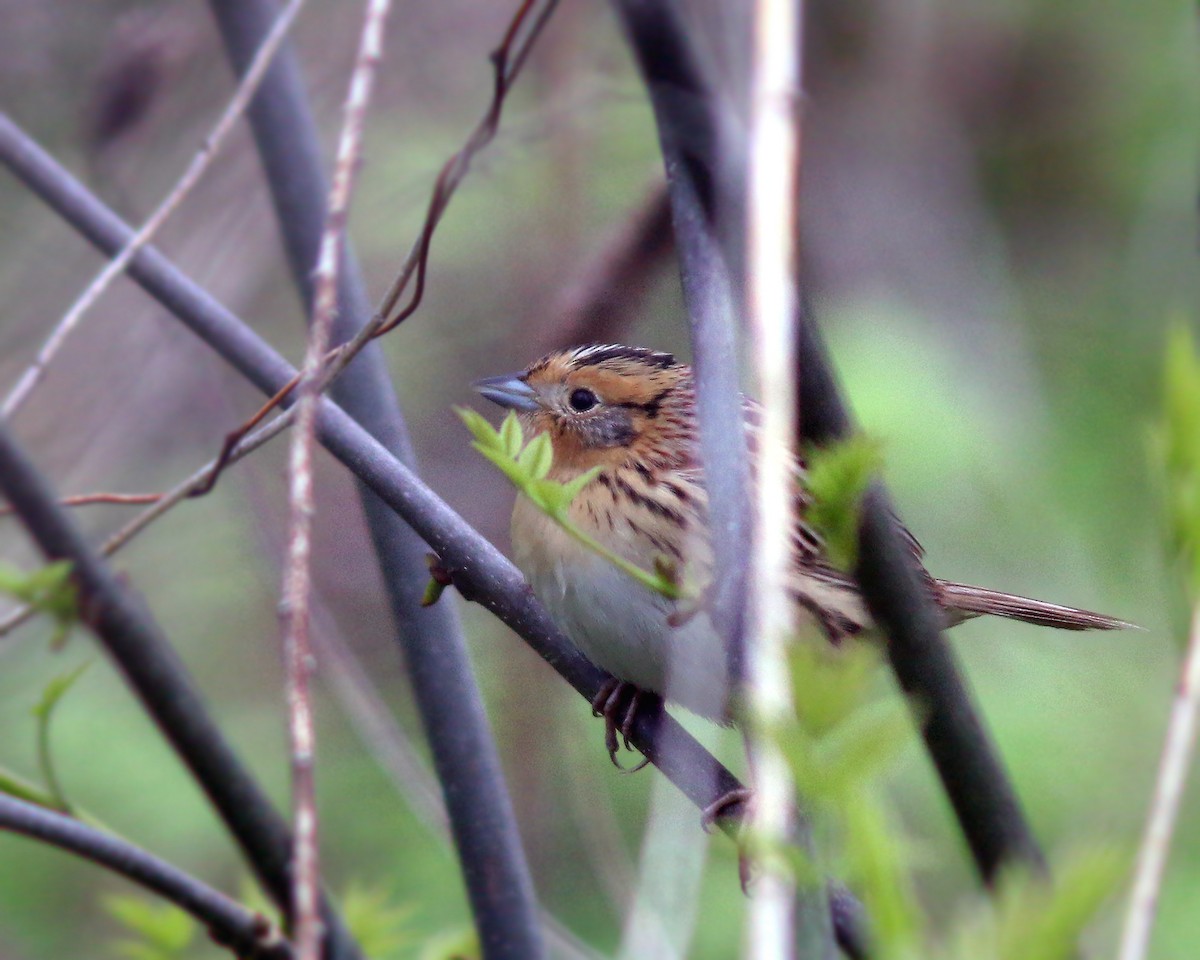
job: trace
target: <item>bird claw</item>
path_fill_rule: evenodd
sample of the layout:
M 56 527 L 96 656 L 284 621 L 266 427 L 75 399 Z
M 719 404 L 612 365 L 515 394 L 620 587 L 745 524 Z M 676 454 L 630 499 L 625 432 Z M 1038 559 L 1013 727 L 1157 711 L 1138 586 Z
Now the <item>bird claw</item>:
M 593 716 L 605 718 L 605 746 L 612 762 L 622 773 L 634 773 L 648 765 L 649 759 L 645 758 L 632 768 L 624 767 L 617 758 L 622 742 L 626 750 L 634 750 L 629 739 L 644 697 L 643 692 L 631 684 L 611 678 L 603 683 L 592 702 Z M 622 712 L 622 705 L 628 696 L 628 701 Z

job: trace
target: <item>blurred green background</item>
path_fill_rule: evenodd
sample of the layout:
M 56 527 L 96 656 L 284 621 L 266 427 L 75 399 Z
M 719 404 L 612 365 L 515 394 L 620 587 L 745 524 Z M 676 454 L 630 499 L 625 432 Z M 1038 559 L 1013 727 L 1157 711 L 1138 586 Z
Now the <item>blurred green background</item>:
M 1109 612 L 1146 627 L 1116 635 L 1073 635 L 981 620 L 955 630 L 954 643 L 1038 834 L 1052 855 L 1098 839 L 1136 846 L 1175 680 L 1186 611 L 1166 560 L 1148 437 L 1159 410 L 1163 331 L 1171 318 L 1195 324 L 1199 89 L 1193 4 L 1059 0 L 858 0 L 808 3 L 802 214 L 810 288 L 846 390 L 862 423 L 885 442 L 888 481 L 935 574 Z M 562 298 L 639 207 L 659 172 L 650 113 L 607 4 L 564 0 L 510 103 L 499 138 L 479 159 L 435 238 L 425 306 L 384 344 L 429 483 L 504 549 L 511 491 L 469 447 L 450 404 L 472 402 L 471 379 L 522 367 L 559 337 Z M 233 87 L 205 4 L 0 0 L 0 104 L 129 219 L 145 217 L 190 160 Z M 363 742 L 366 676 L 420 755 L 425 753 L 351 482 L 325 457 L 318 472 L 319 789 L 324 865 L 334 891 L 366 886 L 406 909 L 411 942 L 388 955 L 409 956 L 470 924 L 453 854 L 412 808 L 413 775 L 385 772 L 395 736 Z M 62 492 L 163 490 L 212 456 L 227 431 L 258 407 L 258 397 L 131 283 L 120 281 L 87 317 L 13 425 Z M 276 606 L 285 516 L 281 442 L 229 472 L 212 496 L 177 509 L 118 559 L 202 684 L 223 727 L 283 807 L 288 801 Z M 461 607 L 542 902 L 582 939 L 607 954 L 619 947 L 656 774 L 621 777 L 610 767 L 588 707 L 519 641 L 478 608 Z M 71 797 L 120 832 L 234 893 L 247 875 L 207 806 L 85 633 L 51 654 L 46 623 L 0 638 L 0 765 L 35 775 L 33 708 L 48 680 L 85 660 L 96 661 L 61 707 L 53 734 L 61 776 Z M 473 124 L 491 90 L 487 55 L 501 35 L 512 5 L 448 0 L 399 6 L 392 23 L 350 231 L 378 296 L 413 239 L 435 173 Z M 242 128 L 159 238 L 161 248 L 295 361 L 305 333 L 251 140 Z M 0 388 L 12 384 L 102 260 L 10 177 L 0 179 Z M 102 904 L 125 884 L 52 850 L 4 834 L 0 839 L 0 959 L 105 956 L 121 932 Z M 890 782 L 900 820 L 913 841 L 921 903 L 943 925 L 982 896 L 926 756 L 914 744 Z M 705 861 L 694 813 L 661 789 L 655 836 L 687 841 L 649 856 L 659 870 L 705 868 L 689 957 L 722 959 L 737 950 L 742 911 L 731 844 L 714 838 Z M 310 3 L 294 32 L 321 127 L 332 144 L 359 26 L 361 3 Z M 1191 958 L 1200 940 L 1200 816 L 1192 791 L 1172 857 L 1153 957 Z M 676 273 L 664 259 L 622 339 L 687 355 Z M 14 520 L 0 518 L 0 558 L 29 567 L 36 558 Z M 1122 903 L 1115 899 L 1088 937 L 1096 956 L 1112 956 Z M 131 64 L 145 102 L 131 115 L 108 111 Z M 741 770 L 737 736 L 688 721 L 700 737 Z M 77 516 L 97 538 L 116 528 L 129 510 L 92 507 Z M 735 6 L 689 3 L 707 17 L 714 52 Z

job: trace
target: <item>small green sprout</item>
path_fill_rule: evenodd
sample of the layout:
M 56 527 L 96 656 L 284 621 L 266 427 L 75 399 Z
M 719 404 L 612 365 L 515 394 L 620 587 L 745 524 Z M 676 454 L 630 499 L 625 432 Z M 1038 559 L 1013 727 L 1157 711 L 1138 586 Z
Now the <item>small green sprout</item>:
M 140 896 L 114 895 L 105 899 L 105 909 L 129 935 L 112 943 L 114 952 L 131 960 L 177 960 L 185 956 L 199 929 L 199 925 L 188 913 L 173 904 L 163 904 Z
M 4 565 L 0 565 L 0 593 L 6 593 L 37 611 L 49 615 L 55 623 L 55 631 L 51 639 L 51 648 L 58 649 L 63 645 L 71 628 L 79 619 L 77 592 L 71 580 L 71 561 L 58 561 L 42 567 L 30 573 L 25 573 Z
M 62 813 L 74 816 L 76 811 L 66 797 L 58 778 L 50 744 L 50 726 L 56 708 L 69 690 L 90 666 L 90 661 L 85 661 L 73 670 L 52 679 L 43 690 L 42 698 L 32 711 L 37 723 L 37 750 L 40 769 L 52 801 L 51 806 Z
M 1168 344 L 1164 382 L 1164 421 L 1156 437 L 1164 473 L 1167 519 L 1172 548 L 1182 562 L 1190 591 L 1200 597 L 1200 356 L 1189 330 L 1180 323 L 1172 331 Z
M 569 519 L 569 507 L 586 485 L 600 473 L 600 468 L 594 468 L 565 484 L 549 479 L 553 456 L 549 435 L 539 434 L 526 444 L 520 424 L 514 412 L 509 412 L 498 431 L 481 415 L 471 409 L 455 408 L 474 439 L 472 446 L 496 466 L 520 492 L 576 540 L 648 588 L 670 599 L 679 600 L 689 596 L 680 584 L 676 570 L 664 557 L 656 560 L 654 572 L 645 570 L 613 552 L 578 527 Z
M 807 512 L 808 521 L 824 539 L 828 559 L 835 567 L 850 573 L 856 565 L 862 500 L 872 480 L 882 467 L 882 456 L 879 442 L 869 436 L 858 434 L 834 444 L 811 449 L 808 454 L 806 484 L 812 500 Z

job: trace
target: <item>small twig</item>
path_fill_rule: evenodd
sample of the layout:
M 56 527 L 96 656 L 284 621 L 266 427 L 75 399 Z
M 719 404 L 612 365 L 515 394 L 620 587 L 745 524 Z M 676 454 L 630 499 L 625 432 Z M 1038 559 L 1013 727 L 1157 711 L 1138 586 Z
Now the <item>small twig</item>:
M 64 497 L 59 501 L 61 506 L 70 507 L 101 504 L 122 505 L 141 505 L 157 503 L 163 495 L 159 494 L 130 494 L 108 493 L 96 493 Z M 6 516 L 14 513 L 13 508 L 6 504 L 0 504 L 0 516 Z
M 169 863 L 123 839 L 96 829 L 68 816 L 0 793 L 0 829 L 40 840 L 100 865 L 165 898 L 205 925 L 215 941 L 230 948 L 237 956 L 257 960 L 291 960 L 292 948 L 262 915 L 252 911 Z
M 231 100 L 183 174 L 155 211 L 122 249 L 106 264 L 58 323 L 30 366 L 26 369 L 0 405 L 0 418 L 10 419 L 28 397 L 71 332 L 117 276 L 123 272 L 136 253 L 149 242 L 157 231 L 190 192 L 206 170 L 225 139 L 252 99 L 273 58 L 305 0 L 291 0 L 281 12 L 261 45 L 252 64 L 240 81 Z
M 545 0 L 538 14 L 526 28 L 535 0 L 523 0 L 510 24 L 500 45 L 490 56 L 495 69 L 493 96 L 483 116 L 460 150 L 447 160 L 437 177 L 421 230 L 375 314 L 352 338 L 324 354 L 319 371 L 313 374 L 315 392 L 323 393 L 369 342 L 392 331 L 419 308 L 424 296 L 429 254 L 434 233 L 453 195 L 468 172 L 473 157 L 493 140 L 498 129 L 504 103 L 510 90 L 558 0 Z M 293 381 L 276 392 L 251 419 L 228 435 L 224 450 L 228 451 L 256 422 L 283 402 L 298 381 Z M 415 275 L 415 287 L 408 302 L 401 310 L 396 307 Z
M 794 835 L 794 784 L 780 745 L 760 730 L 776 728 L 792 714 L 792 694 L 785 647 L 797 626 L 789 591 L 795 523 L 794 478 L 790 447 L 796 415 L 794 380 L 797 234 L 796 202 L 800 156 L 800 136 L 796 105 L 799 99 L 802 4 L 793 0 L 756 0 L 755 9 L 746 195 L 746 276 L 747 310 L 762 403 L 761 441 L 757 450 L 756 504 L 749 587 L 746 671 L 750 722 L 745 733 L 756 777 L 752 829 L 769 843 L 785 843 Z M 823 890 L 806 883 L 802 891 L 782 870 L 769 866 L 763 872 L 749 907 L 745 956 L 765 960 L 793 955 L 810 960 L 827 956 L 829 936 Z M 797 898 L 805 916 L 796 917 Z
M 289 399 L 302 377 L 302 372 L 297 372 L 259 408 L 257 412 L 224 437 L 222 446 L 203 485 L 194 492 L 194 496 L 203 496 L 211 491 L 226 467 L 233 462 L 232 455 L 246 436 L 274 410 Z M 290 419 L 294 419 L 295 411 L 294 407 L 289 411 Z
M 310 629 L 312 519 L 315 511 L 312 465 L 319 394 L 317 376 L 328 345 L 336 306 L 344 231 L 360 158 L 364 125 L 378 64 L 381 60 L 384 28 L 391 5 L 390 0 L 367 0 L 360 42 L 346 102 L 326 220 L 315 276 L 315 292 L 308 344 L 301 379 L 297 388 L 296 429 L 292 432 L 289 459 L 289 536 L 282 591 L 283 642 L 291 751 L 293 818 L 292 920 L 298 960 L 319 960 L 322 934 L 319 913 L 319 850 L 314 776 L 315 734 L 310 689 L 313 658 Z
M 544 26 L 557 6 L 558 0 L 546 0 L 528 28 L 523 32 L 536 0 L 522 0 L 500 44 L 491 54 L 494 71 L 493 95 L 482 118 L 468 137 L 463 147 L 444 164 L 436 180 L 421 232 L 402 264 L 399 273 L 382 300 L 376 316 L 348 346 L 356 354 L 358 342 L 385 335 L 414 313 L 423 298 L 430 246 L 434 232 L 450 200 L 469 170 L 473 158 L 495 138 L 507 96 Z M 415 274 L 415 289 L 407 305 L 397 311 L 397 305 Z
M 263 445 L 290 425 L 294 416 L 293 410 L 289 410 L 241 441 L 226 455 L 209 462 L 166 493 L 157 494 L 153 506 L 135 517 L 109 537 L 100 548 L 101 556 L 111 556 L 149 526 L 185 500 L 204 495 L 211 490 L 217 474 L 225 467 L 240 460 Z M 0 620 L 0 638 L 36 615 L 37 610 L 23 605 Z
M 1197 716 L 1200 711 L 1200 602 L 1193 610 L 1187 650 L 1171 713 L 1151 806 L 1138 856 L 1133 887 L 1122 935 L 1118 960 L 1143 960 L 1147 955 L 1161 887 L 1179 810 L 1183 798 L 1197 734 Z
M 511 87 L 559 0 L 547 0 L 528 28 L 522 32 L 535 0 L 523 0 L 500 45 L 491 56 L 495 69 L 493 96 L 482 118 L 468 137 L 465 145 L 445 163 L 435 182 L 423 225 L 417 239 L 402 263 L 396 278 L 385 294 L 376 313 L 354 338 L 328 352 L 323 359 L 316 389 L 324 392 L 367 343 L 392 331 L 419 308 L 424 296 L 429 254 L 434 233 L 453 195 L 467 174 L 474 156 L 493 140 L 498 129 L 504 103 Z M 398 310 L 397 305 L 415 277 L 415 286 L 407 304 Z M 273 397 L 260 411 L 260 415 L 280 401 Z

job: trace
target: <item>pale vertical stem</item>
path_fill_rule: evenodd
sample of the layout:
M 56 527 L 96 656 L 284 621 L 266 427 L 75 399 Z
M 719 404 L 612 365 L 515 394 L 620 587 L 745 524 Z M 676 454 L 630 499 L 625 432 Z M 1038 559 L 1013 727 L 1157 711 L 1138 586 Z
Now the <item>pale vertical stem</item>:
M 278 16 L 239 83 L 232 98 L 186 170 L 154 212 L 116 255 L 105 265 L 58 323 L 39 351 L 33 362 L 25 371 L 0 404 L 0 417 L 10 419 L 29 396 L 68 337 L 86 313 L 119 274 L 123 272 L 138 251 L 148 244 L 156 232 L 182 202 L 201 177 L 253 97 L 305 0 L 291 0 Z
M 771 843 L 785 842 L 793 832 L 794 790 L 787 764 L 773 739 L 756 733 L 787 717 L 792 707 L 785 645 L 796 626 L 786 584 L 791 561 L 791 536 L 794 525 L 794 474 L 789 451 L 795 423 L 795 410 L 796 220 L 795 206 L 800 139 L 795 114 L 799 91 L 800 12 L 797 0 L 756 0 L 755 13 L 747 190 L 746 290 L 753 345 L 753 362 L 763 404 L 763 418 L 756 448 L 755 521 L 749 584 L 748 700 L 751 716 L 749 744 L 756 773 L 756 797 L 752 825 L 756 834 Z M 753 960 L 775 960 L 792 955 L 795 945 L 794 883 L 778 871 L 766 869 L 750 903 L 745 955 Z
M 1122 935 L 1118 960 L 1142 960 L 1147 954 L 1172 838 L 1190 767 L 1197 733 L 1197 715 L 1200 708 L 1200 601 L 1194 607 L 1187 650 L 1172 709 L 1151 807 L 1138 856 L 1134 883 Z
M 704 831 L 697 830 L 686 798 L 663 777 L 653 783 L 648 819 L 644 829 L 637 881 L 630 898 L 617 960 L 639 960 L 650 956 L 659 960 L 683 960 L 689 955 L 689 945 L 694 935 L 709 838 Z
M 315 738 L 310 689 L 313 658 L 310 631 L 311 569 L 311 537 L 314 508 L 312 465 L 319 397 L 318 374 L 328 345 L 337 302 L 338 277 L 345 225 L 360 155 L 365 115 L 382 50 L 383 30 L 391 0 L 368 0 L 357 57 L 346 102 L 326 220 L 314 277 L 313 316 L 301 380 L 297 388 L 296 427 L 292 433 L 289 457 L 290 524 L 281 609 L 284 629 L 284 652 L 291 750 L 294 830 L 292 872 L 292 919 L 297 960 L 319 960 L 322 935 L 319 907 L 319 860 L 314 775 Z

